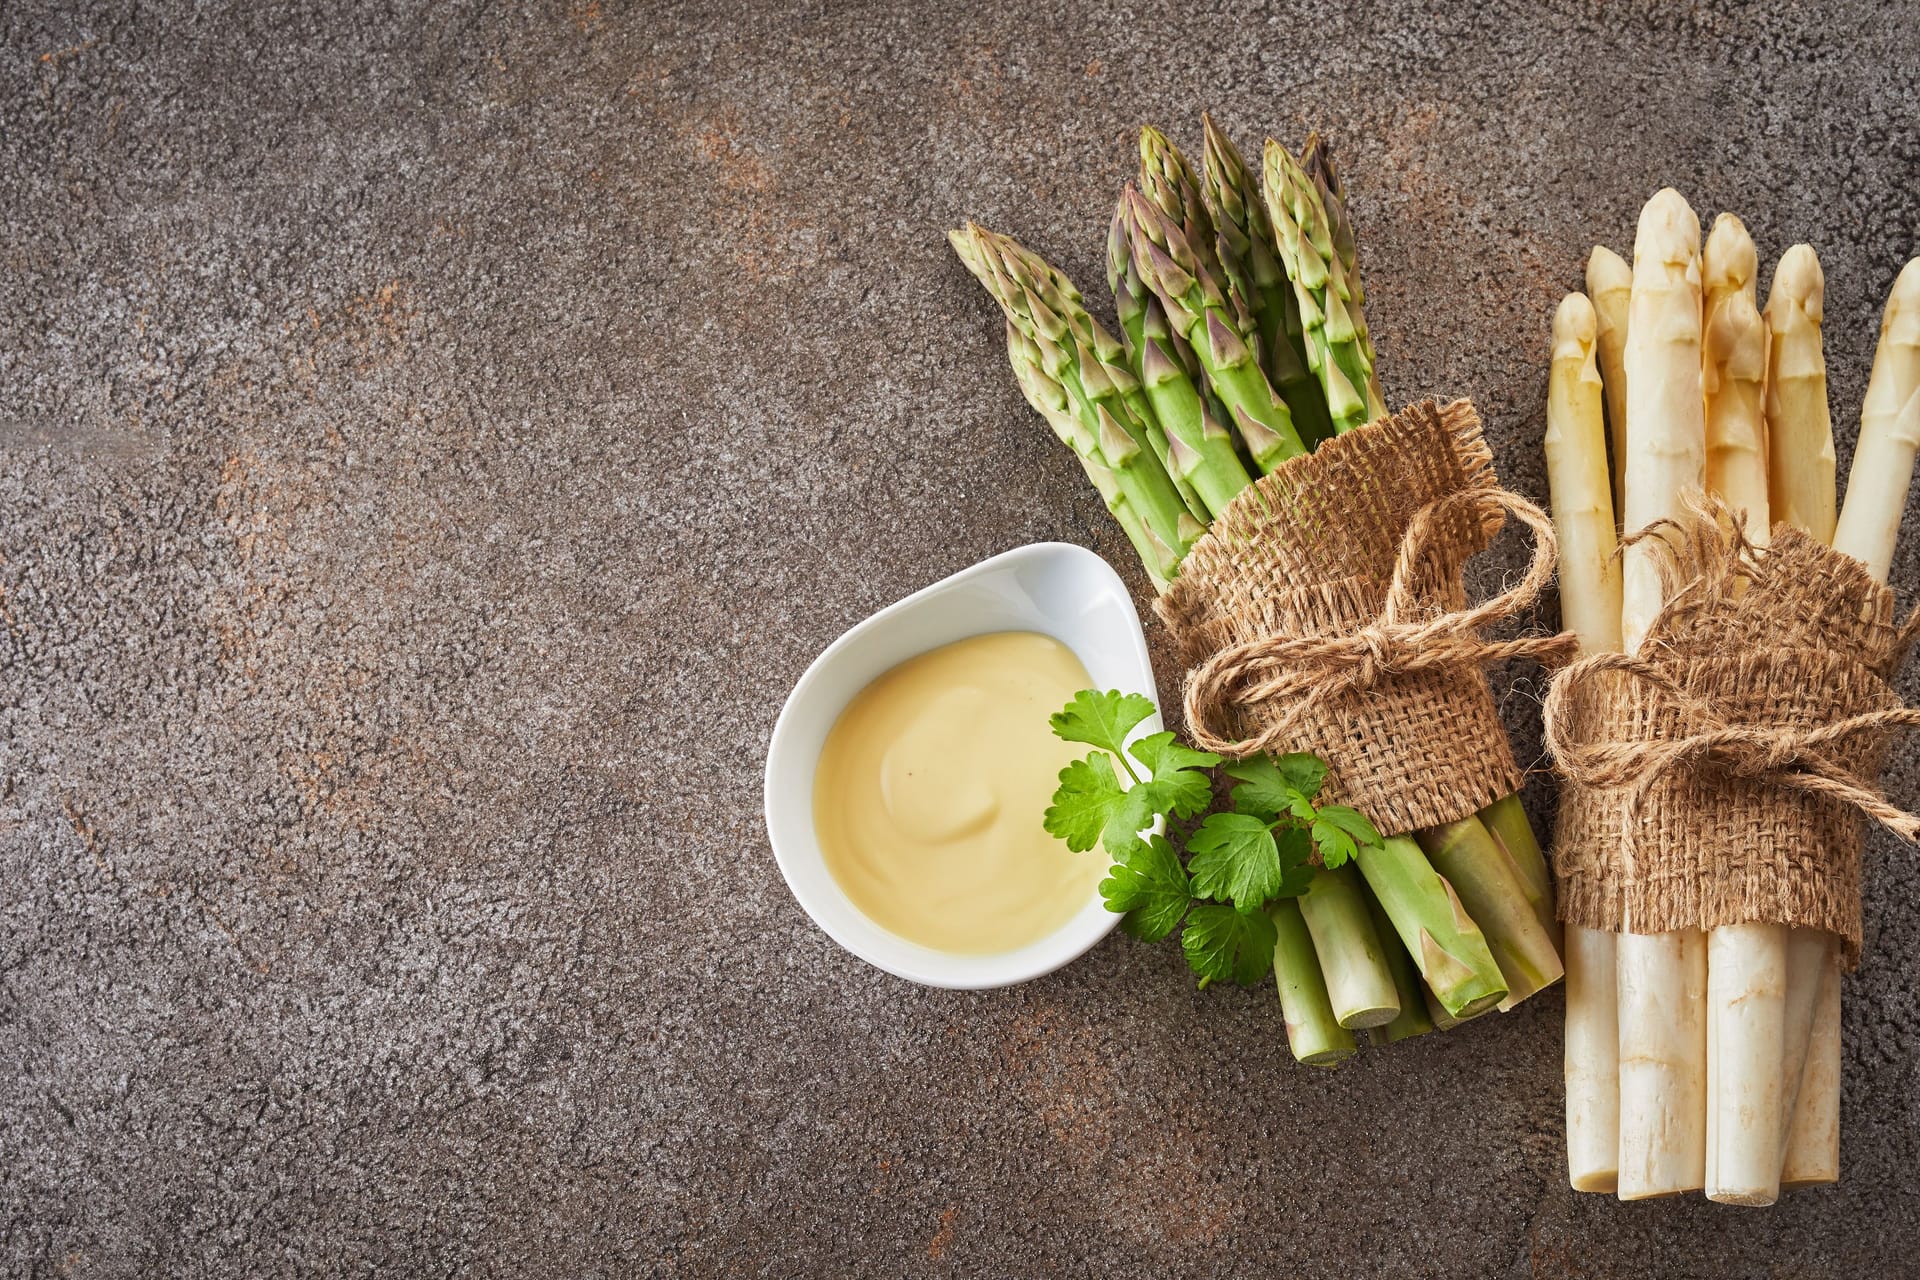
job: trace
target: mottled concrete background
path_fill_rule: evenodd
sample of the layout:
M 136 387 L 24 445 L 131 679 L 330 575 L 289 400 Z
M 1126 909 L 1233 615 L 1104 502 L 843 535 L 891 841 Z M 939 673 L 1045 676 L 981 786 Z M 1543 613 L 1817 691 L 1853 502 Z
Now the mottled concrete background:
M 1639 203 L 1661 183 L 1746 215 L 1767 259 L 1798 238 L 1820 247 L 1843 469 L 1883 291 L 1920 241 L 1920 13 L 1863 0 L 1770 16 L 1737 4 L 1320 4 L 1213 19 L 1182 7 L 873 5 L 348 7 L 308 4 L 0 5 L 0 1273 L 26 1275 L 1887 1276 L 1920 1266 L 1920 1007 L 1914 854 L 1878 837 L 1869 851 L 1868 965 L 1848 986 L 1844 1184 L 1762 1212 L 1572 1197 L 1562 1183 L 1558 996 L 1319 1075 L 1291 1066 L 1269 990 L 1194 993 L 1175 950 L 1113 938 L 1069 971 L 1003 994 L 914 989 L 846 957 L 807 922 L 776 875 L 759 818 L 758 770 L 779 700 L 816 651 L 863 614 L 978 558 L 1036 538 L 1086 542 L 1145 586 L 1099 504 L 1005 376 L 997 322 L 939 234 L 967 215 L 1020 235 L 1095 290 L 1107 211 L 1147 118 L 1191 144 L 1208 106 L 1248 144 L 1321 126 L 1343 146 L 1389 396 L 1476 395 L 1507 477 L 1537 497 L 1548 314 L 1596 238 L 1626 250 Z M 1537 679 L 1523 672 L 1506 705 L 1524 750 L 1537 751 Z M 1911 746 L 1889 776 L 1898 797 L 1920 798 Z M 1920 582 L 1920 535 L 1895 565 L 1905 594 Z M 1481 586 L 1522 563 L 1504 542 Z

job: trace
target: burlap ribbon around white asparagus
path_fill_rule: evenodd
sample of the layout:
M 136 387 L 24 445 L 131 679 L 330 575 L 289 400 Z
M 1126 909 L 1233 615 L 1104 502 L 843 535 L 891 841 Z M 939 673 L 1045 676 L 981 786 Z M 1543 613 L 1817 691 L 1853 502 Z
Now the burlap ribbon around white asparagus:
M 1723 509 L 1704 504 L 1686 519 L 1655 529 L 1668 549 L 1666 602 L 1636 655 L 1602 654 L 1578 661 L 1555 675 L 1545 707 L 1545 735 L 1563 785 L 1554 857 L 1562 918 L 1590 928 L 1655 932 L 1759 920 L 1826 929 L 1843 939 L 1849 964 L 1857 963 L 1861 941 L 1862 814 L 1908 840 L 1920 837 L 1920 819 L 1887 801 L 1876 781 L 1892 731 L 1920 724 L 1920 710 L 1903 706 L 1890 684 L 1920 628 L 1920 613 L 1895 626 L 1892 594 L 1857 561 L 1783 525 L 1775 529 L 1769 548 L 1757 550 Z

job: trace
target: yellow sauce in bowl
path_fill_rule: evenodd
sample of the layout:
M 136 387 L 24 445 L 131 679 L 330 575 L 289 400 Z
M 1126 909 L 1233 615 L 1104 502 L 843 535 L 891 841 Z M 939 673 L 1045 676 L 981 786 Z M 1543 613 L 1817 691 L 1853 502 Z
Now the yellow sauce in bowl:
M 1053 737 L 1047 720 L 1091 681 L 1073 651 L 1049 636 L 1028 632 L 1002 632 L 969 638 L 917 656 L 879 676 L 846 706 L 825 741 L 814 777 L 814 823 L 826 865 L 850 900 L 877 924 L 914 943 L 954 953 L 988 954 L 1014 950 L 1051 934 L 1086 906 L 1107 865 L 1097 850 L 1075 854 L 1041 825 L 1061 769 L 1088 749 Z

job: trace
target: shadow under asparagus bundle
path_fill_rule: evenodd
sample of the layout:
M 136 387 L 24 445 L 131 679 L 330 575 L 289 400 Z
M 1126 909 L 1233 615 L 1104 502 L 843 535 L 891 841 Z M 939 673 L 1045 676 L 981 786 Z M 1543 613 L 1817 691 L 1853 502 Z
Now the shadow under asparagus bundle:
M 949 236 L 958 255 L 1004 310 L 1010 363 L 1025 397 L 1076 455 L 1162 593 L 1160 612 L 1211 694 L 1188 690 L 1189 727 L 1217 752 L 1237 758 L 1301 749 L 1325 756 L 1336 795 L 1405 832 L 1359 849 L 1352 866 L 1320 866 L 1302 891 L 1262 904 L 1273 925 L 1276 977 L 1296 1058 L 1329 1063 L 1352 1051 L 1354 1029 L 1381 1028 L 1393 1039 L 1512 1005 L 1562 977 L 1548 869 L 1514 790 L 1520 780 L 1479 665 L 1516 654 L 1552 655 L 1556 641 L 1478 642 L 1478 624 L 1520 610 L 1552 569 L 1552 531 L 1545 527 L 1528 588 L 1467 614 L 1459 570 L 1499 529 L 1505 510 L 1532 510 L 1499 489 L 1470 407 L 1425 405 L 1390 419 L 1380 387 L 1345 194 L 1329 149 L 1316 135 L 1298 156 L 1269 140 L 1260 182 L 1226 134 L 1205 118 L 1202 174 L 1155 128 L 1142 131 L 1139 179 L 1121 194 L 1108 240 L 1108 275 L 1122 338 L 1112 337 L 1065 275 L 1013 240 L 971 224 Z M 1259 674 L 1311 653 L 1325 677 L 1282 694 Z M 1349 735 L 1355 707 L 1375 716 L 1374 740 L 1358 751 Z M 1282 723 L 1300 737 L 1284 744 L 1256 732 Z M 1416 759 L 1423 738 L 1449 760 Z M 1266 606 L 1291 594 L 1301 609 Z

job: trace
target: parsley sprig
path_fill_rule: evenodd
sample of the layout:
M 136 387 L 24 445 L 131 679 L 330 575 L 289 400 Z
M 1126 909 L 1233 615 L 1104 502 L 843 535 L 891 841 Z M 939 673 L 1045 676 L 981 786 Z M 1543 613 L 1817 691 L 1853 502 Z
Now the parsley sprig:
M 1136 693 L 1082 691 L 1049 721 L 1057 737 L 1096 748 L 1061 771 L 1044 828 L 1079 852 L 1101 846 L 1113 864 L 1099 887 L 1108 910 L 1123 913 L 1122 929 L 1141 940 L 1158 941 L 1180 927 L 1182 948 L 1202 987 L 1221 978 L 1252 984 L 1270 972 L 1276 939 L 1266 904 L 1305 892 L 1317 867 L 1338 868 L 1363 849 L 1381 845 L 1380 834 L 1365 816 L 1348 806 L 1314 804 L 1328 772 L 1324 761 L 1309 753 L 1262 756 L 1226 765 L 1218 755 L 1186 746 L 1167 730 L 1127 742 L 1128 735 L 1156 709 L 1150 699 Z M 1231 781 L 1224 808 L 1216 803 L 1218 777 Z

